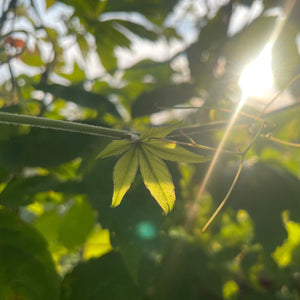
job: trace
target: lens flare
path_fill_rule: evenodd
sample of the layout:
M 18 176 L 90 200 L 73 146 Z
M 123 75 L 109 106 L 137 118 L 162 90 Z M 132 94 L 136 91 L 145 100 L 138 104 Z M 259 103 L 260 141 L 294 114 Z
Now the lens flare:
M 266 95 L 270 91 L 274 81 L 273 74 L 271 66 L 272 54 L 272 44 L 268 43 L 258 57 L 258 58 L 246 66 L 240 77 L 239 84 L 243 94 L 254 97 L 262 97 Z

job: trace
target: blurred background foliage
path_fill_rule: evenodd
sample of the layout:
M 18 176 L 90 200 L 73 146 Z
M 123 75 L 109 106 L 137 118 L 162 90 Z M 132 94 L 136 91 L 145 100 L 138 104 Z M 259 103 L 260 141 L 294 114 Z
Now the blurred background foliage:
M 276 143 L 262 136 L 248 154 L 239 181 L 230 198 L 230 202 L 217 218 L 207 232 L 201 234 L 201 228 L 225 195 L 238 167 L 238 158 L 228 155 L 222 156 L 199 209 L 196 222 L 191 230 L 185 231 L 186 219 L 209 163 L 197 165 L 168 163 L 176 188 L 177 198 L 174 209 L 167 217 L 147 192 L 139 175 L 119 208 L 110 208 L 113 187 L 112 174 L 116 158 L 95 159 L 99 152 L 110 142 L 109 138 L 1 124 L 0 129 L 0 299 L 7 300 L 157 299 L 256 299 L 300 299 L 300 149 Z M 264 46 L 276 22 L 275 14 L 281 11 L 286 1 L 239 0 L 234 1 L 158 0 L 74 0 L 0 0 L 0 111 L 25 114 L 92 124 L 138 132 L 148 126 L 183 120 L 188 128 L 185 132 L 199 144 L 216 146 L 224 131 L 224 126 L 231 113 L 219 111 L 218 107 L 233 110 L 241 94 L 238 79 L 244 66 L 257 56 Z M 273 48 L 273 70 L 276 87 L 281 90 L 300 70 L 299 43 L 300 21 L 300 8 L 297 2 Z M 278 139 L 300 143 L 299 83 L 295 82 L 281 98 L 282 107 L 275 106 L 262 117 L 276 125 L 272 134 Z M 254 120 L 242 119 L 234 129 L 226 147 L 235 151 L 246 148 L 252 137 Z M 258 116 L 266 99 L 252 99 L 244 108 L 245 112 Z M 201 105 L 196 109 L 170 109 L 175 105 Z M 237 26 L 232 25 L 242 12 L 247 12 Z M 187 141 L 185 137 L 175 134 L 171 139 Z

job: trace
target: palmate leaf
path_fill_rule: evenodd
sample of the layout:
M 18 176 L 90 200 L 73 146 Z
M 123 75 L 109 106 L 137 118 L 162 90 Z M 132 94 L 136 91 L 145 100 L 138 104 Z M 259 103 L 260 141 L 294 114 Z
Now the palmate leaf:
M 175 198 L 174 184 L 173 184 L 171 176 L 165 164 L 161 159 L 149 152 L 146 148 L 142 146 L 139 152 L 139 164 L 141 173 L 146 187 L 147 187 L 151 194 L 166 213 L 170 212 L 174 206 Z
M 173 161 L 176 162 L 199 163 L 201 163 L 209 160 L 210 158 L 209 156 L 205 156 L 197 154 L 187 150 L 184 148 L 175 143 L 172 143 L 159 140 L 155 140 L 153 139 L 146 143 L 144 143 L 144 147 L 150 152 L 154 155 L 165 160 Z
M 114 168 L 113 178 L 114 184 L 114 190 L 112 202 L 112 207 L 118 206 L 126 193 L 130 187 L 136 175 L 138 167 L 138 154 L 137 147 L 133 147 L 121 157 L 116 164 Z
M 175 123 L 177 124 L 167 125 L 169 126 L 151 127 L 147 128 L 141 135 L 140 139 L 143 141 L 144 141 L 152 137 L 159 138 L 163 138 L 165 137 L 179 126 L 182 123 Z
M 189 151 L 175 143 L 159 140 L 159 138 L 163 138 L 178 127 L 179 123 L 162 127 L 152 127 L 145 130 L 141 135 L 139 139 L 134 142 L 126 140 L 119 140 L 113 141 L 98 155 L 98 159 L 110 156 L 122 154 L 115 166 L 113 174 L 114 188 L 112 203 L 112 207 L 118 206 L 133 182 L 139 167 L 145 185 L 151 194 L 166 213 L 170 212 L 174 206 L 175 198 L 174 186 L 171 175 L 168 170 L 166 165 L 162 159 L 177 162 L 199 163 L 207 161 L 209 158 Z
M 104 158 L 106 157 L 119 155 L 130 149 L 132 147 L 132 143 L 130 141 L 126 140 L 114 140 L 109 144 L 108 144 L 104 150 L 96 157 L 99 158 Z

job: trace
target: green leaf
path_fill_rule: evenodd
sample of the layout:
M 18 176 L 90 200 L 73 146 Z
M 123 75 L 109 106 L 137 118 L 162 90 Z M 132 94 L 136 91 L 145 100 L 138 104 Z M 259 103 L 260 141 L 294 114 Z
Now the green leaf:
M 174 72 L 170 65 L 169 61 L 157 62 L 153 60 L 149 59 L 144 60 L 140 61 L 133 65 L 124 72 L 122 79 L 128 82 L 133 83 L 131 82 L 139 83 L 143 82 L 147 75 L 149 75 L 153 77 L 154 82 L 161 84 L 164 82 L 169 82 L 171 76 Z M 142 92 L 146 91 L 143 88 Z
M 64 99 L 75 103 L 84 107 L 89 107 L 89 108 L 98 110 L 102 108 L 105 111 L 115 115 L 118 115 L 115 105 L 109 101 L 105 95 L 95 93 L 87 91 L 81 86 L 77 84 L 74 84 L 70 86 L 66 86 L 58 84 L 52 84 L 40 83 L 34 86 L 34 87 L 39 90 L 53 94 L 55 97 Z
M 299 263 L 300 255 L 299 257 L 300 249 L 300 224 L 289 220 L 288 219 L 285 223 L 285 228 L 287 232 L 288 236 L 283 245 L 277 247 L 275 253 L 274 251 L 272 255 L 274 259 L 280 267 L 285 267 L 291 264 L 298 265 Z
M 118 25 L 114 20 L 107 20 L 109 21 L 104 21 L 100 23 L 97 23 L 95 34 L 96 43 L 101 62 L 104 68 L 108 71 L 114 71 L 118 66 L 117 62 L 117 58 L 115 54 L 115 47 L 119 46 L 120 47 L 130 48 L 131 43 L 130 39 L 122 33 L 117 29 Z
M 120 20 L 116 19 L 115 21 L 119 24 L 123 26 L 129 30 L 133 33 L 140 37 L 144 39 L 147 39 L 153 41 L 157 40 L 157 39 L 159 35 L 152 30 L 147 29 L 145 26 L 129 21 L 124 20 Z
M 145 140 L 152 137 L 164 138 L 166 136 L 180 125 L 180 123 L 175 123 L 177 124 L 167 125 L 169 126 L 151 127 L 147 128 L 141 135 L 140 139 L 143 140 Z
M 276 85 L 281 88 L 286 88 L 289 82 L 295 75 L 299 73 L 300 58 L 297 43 L 296 41 L 298 36 L 299 28 L 296 28 L 293 22 L 287 22 L 278 38 L 276 40 L 272 49 L 272 68 L 274 75 L 274 80 Z M 293 85 L 292 90 L 297 96 L 299 92 L 298 85 Z
M 85 73 L 82 68 L 80 68 L 80 67 L 76 61 L 74 61 L 73 69 L 72 72 L 67 74 L 62 72 L 57 74 L 59 75 L 74 83 L 79 82 L 85 81 L 86 77 Z
M 82 155 L 88 148 L 98 140 L 100 142 L 98 137 L 81 134 L 51 130 L 51 132 L 48 130 L 37 128 L 32 128 L 28 134 L 19 135 L 17 136 L 11 135 L 10 139 L 4 141 L 0 141 L 0 164 L 9 170 L 21 168 L 25 166 L 33 167 L 37 166 L 45 168 L 56 166 L 65 162 L 70 161 Z M 0 131 L 6 131 L 8 127 L 7 125 L 0 125 Z
M 149 190 L 151 194 L 166 213 L 170 212 L 174 206 L 175 198 L 174 184 L 173 184 L 171 176 L 165 164 L 161 159 L 154 155 L 146 149 L 142 147 L 139 152 L 139 161 L 140 169 L 144 182 L 146 186 Z
M 13 207 L 24 206 L 32 202 L 35 195 L 40 192 L 52 190 L 56 186 L 60 185 L 60 181 L 52 176 L 31 176 L 33 177 L 19 178 L 13 178 L 7 185 L 3 191 L 0 195 L 0 201 L 1 205 L 9 207 Z
M 112 206 L 114 207 L 118 206 L 126 193 L 130 187 L 135 177 L 137 171 L 138 165 L 138 156 L 137 149 L 138 148 L 134 147 L 122 156 L 118 161 L 114 168 L 113 178 L 114 182 L 114 190 L 112 202 Z
M 158 107 L 171 107 L 175 105 L 189 101 L 195 94 L 195 88 L 193 84 L 189 83 L 182 83 L 178 84 L 170 84 L 158 87 L 151 91 L 146 91 L 140 95 L 135 101 L 132 107 L 132 113 L 133 117 L 138 117 L 148 115 L 156 112 L 162 110 Z
M 56 1 L 54 0 L 46 0 L 46 7 L 47 9 L 53 5 L 54 5 Z
M 145 143 L 144 142 L 144 147 L 150 152 L 156 156 L 157 156 L 165 160 L 173 161 L 176 162 L 199 163 L 201 163 L 209 160 L 211 158 L 210 157 L 197 154 L 187 150 L 184 148 L 175 143 L 171 143 L 158 140 L 150 140 L 149 142 Z
M 118 299 L 127 300 L 138 300 L 142 298 L 138 289 L 135 285 L 125 266 L 120 254 L 112 252 L 97 259 L 91 259 L 88 261 L 80 264 L 73 269 L 71 273 L 64 278 L 62 290 L 61 300 L 84 300 L 109 299 L 114 300 Z
M 0 234 L 1 238 L 0 257 L 0 299 L 10 300 L 15 299 L 23 299 L 38 300 L 42 299 L 49 300 L 58 300 L 60 287 L 59 279 L 45 241 L 37 231 L 31 226 L 21 221 L 16 214 L 0 209 Z
M 30 66 L 36 67 L 40 67 L 44 64 L 42 60 L 40 52 L 38 48 L 34 48 L 36 49 L 33 51 L 25 50 L 19 58 L 26 64 Z
M 108 144 L 104 150 L 96 157 L 99 158 L 104 158 L 106 157 L 119 155 L 128 150 L 132 147 L 132 143 L 130 141 L 124 140 L 114 140 L 109 144 Z
M 95 222 L 95 217 L 93 211 L 88 202 L 81 197 L 76 200 L 74 205 L 68 210 L 61 223 L 58 234 L 58 240 L 63 244 L 69 249 L 74 249 L 74 247 L 78 246 L 83 244 L 87 238 L 89 233 L 91 232 L 94 226 Z
M 83 35 L 77 34 L 77 42 L 83 58 L 87 58 L 87 56 L 89 52 L 90 48 L 89 44 L 86 39 Z
M 105 12 L 118 12 L 122 11 L 127 12 L 137 12 L 146 16 L 150 19 L 160 20 L 164 18 L 168 14 L 172 11 L 173 7 L 178 3 L 178 0 L 174 1 L 175 0 L 163 0 L 159 1 L 155 0 L 133 1 L 127 1 L 111 0 L 106 2 Z

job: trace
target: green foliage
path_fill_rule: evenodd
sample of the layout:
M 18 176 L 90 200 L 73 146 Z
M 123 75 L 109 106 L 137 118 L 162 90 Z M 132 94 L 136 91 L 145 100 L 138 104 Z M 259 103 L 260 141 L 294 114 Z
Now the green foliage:
M 130 187 L 136 175 L 138 167 L 138 163 L 139 153 L 136 147 L 131 147 L 133 148 L 128 151 L 119 159 L 114 168 L 114 173 L 113 177 L 114 183 L 114 191 L 112 203 L 112 207 L 118 206 L 122 200 L 123 197 Z
M 288 86 L 294 76 L 300 72 L 299 37 L 299 4 L 295 3 L 281 28 L 275 12 L 286 10 L 284 1 L 262 1 L 262 14 L 247 20 L 239 27 L 233 26 L 241 8 L 246 12 L 254 8 L 258 1 L 248 0 L 233 1 L 113 0 L 95 1 L 67 0 L 15 1 L 9 0 L 0 4 L 0 115 L 0 300 L 85 300 L 112 299 L 148 300 L 251 299 L 300 300 L 299 268 L 300 230 L 300 146 L 299 89 L 297 78 Z M 248 99 L 236 121 L 208 183 L 203 180 L 241 94 L 238 82 L 243 67 L 258 56 L 275 29 L 279 27 L 272 50 L 272 65 L 276 89 L 289 88 L 265 112 L 263 107 L 273 96 Z M 235 178 L 236 182 L 225 206 L 205 232 L 200 231 L 224 197 Z M 58 121 L 55 131 L 41 121 Z M 153 46 L 152 56 L 143 52 Z M 71 132 L 65 131 L 75 127 L 83 130 Z M 254 138 L 260 126 L 263 130 Z M 242 170 L 237 179 L 237 172 L 242 165 Z M 205 192 L 199 197 L 204 186 Z
M 138 167 L 139 167 L 146 187 L 162 208 L 167 213 L 172 210 L 175 200 L 174 185 L 170 174 L 165 164 L 161 159 L 179 162 L 204 162 L 208 158 L 193 153 L 174 143 L 168 143 L 156 139 L 163 138 L 176 128 L 178 124 L 162 127 L 154 127 L 146 129 L 136 141 L 132 142 L 122 140 L 112 141 L 98 156 L 98 158 L 121 154 L 126 151 L 118 161 L 114 168 L 114 173 L 113 177 L 114 183 L 114 190 L 112 204 L 113 208 L 121 203 L 122 199 L 130 187 L 135 177 Z
M 0 278 L 0 293 L 1 299 L 30 299 L 34 300 L 41 299 L 59 299 L 60 284 L 59 279 L 55 271 L 53 263 L 44 238 L 31 226 L 21 221 L 17 215 L 2 209 L 1 208 L 0 213 L 1 243 L 0 258 L 1 265 Z
M 148 189 L 153 197 L 154 197 L 165 212 L 167 213 L 171 211 L 173 207 L 175 200 L 175 196 L 174 185 L 170 174 L 164 162 L 160 158 L 153 155 L 146 149 L 142 148 L 139 152 L 139 163 L 140 169 L 145 185 Z
M 63 281 L 62 295 L 61 299 L 67 300 L 68 299 L 78 299 L 78 300 L 103 298 L 106 299 L 140 299 L 139 291 L 130 277 L 124 265 L 120 256 L 116 253 L 111 253 L 104 256 L 100 259 L 93 259 L 76 267 L 71 274 L 66 276 L 64 282 Z M 114 288 L 110 287 L 114 286 Z
M 58 241 L 62 243 L 66 247 L 69 249 L 73 249 L 75 247 L 84 243 L 86 238 L 93 228 L 95 223 L 94 216 L 93 212 L 89 204 L 83 199 L 79 198 L 70 208 L 64 216 L 63 220 L 61 221 L 60 228 L 58 232 Z

